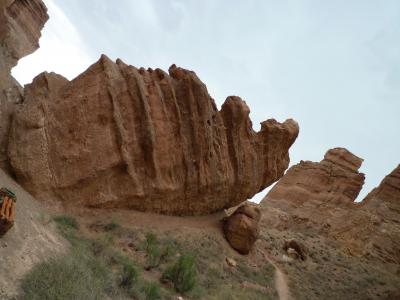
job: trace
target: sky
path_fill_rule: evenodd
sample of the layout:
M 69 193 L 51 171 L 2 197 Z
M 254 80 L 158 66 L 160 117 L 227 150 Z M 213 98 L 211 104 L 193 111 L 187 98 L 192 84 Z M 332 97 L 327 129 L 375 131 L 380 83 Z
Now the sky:
M 366 182 L 357 200 L 360 200 L 400 163 L 400 0 L 340 0 L 330 1 L 308 0 L 247 0 L 118 0 L 44 0 L 49 10 L 50 19 L 42 32 L 39 50 L 21 60 L 13 70 L 13 74 L 21 84 L 30 83 L 33 77 L 44 71 L 52 71 L 72 79 L 97 60 L 103 52 L 112 59 L 120 58 L 125 62 L 135 66 L 167 69 L 173 63 L 196 72 L 220 107 L 228 95 L 238 95 L 250 106 L 254 130 L 259 130 L 262 120 L 274 118 L 281 122 L 288 118 L 294 118 L 300 125 L 300 134 L 290 151 L 291 165 L 303 160 L 320 161 L 329 148 L 344 147 L 365 160 L 360 170 L 366 174 Z M 252 198 L 258 203 L 266 193 L 268 189 Z

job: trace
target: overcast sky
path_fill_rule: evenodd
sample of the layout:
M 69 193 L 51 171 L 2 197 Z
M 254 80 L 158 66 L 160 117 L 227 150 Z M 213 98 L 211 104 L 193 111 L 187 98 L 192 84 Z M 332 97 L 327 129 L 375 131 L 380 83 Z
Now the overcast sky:
M 20 61 L 12 73 L 23 84 L 31 82 L 32 78 L 42 71 L 53 71 L 72 79 L 94 62 L 104 53 L 113 59 L 120 58 L 130 65 L 166 69 L 173 63 L 196 72 L 220 106 L 228 95 L 239 95 L 249 104 L 254 127 L 257 131 L 261 121 L 271 118 L 283 121 L 287 118 L 295 118 L 300 124 L 300 136 L 290 150 L 291 165 L 303 160 L 320 161 L 327 150 L 334 147 L 345 147 L 365 160 L 361 171 L 366 174 L 366 183 L 359 199 L 363 197 L 400 163 L 400 1 L 344 0 L 324 1 L 288 0 L 284 1 L 186 0 L 44 0 L 49 10 L 50 19 L 43 30 L 38 51 Z M 258 195 L 255 200 L 260 200 L 263 195 Z

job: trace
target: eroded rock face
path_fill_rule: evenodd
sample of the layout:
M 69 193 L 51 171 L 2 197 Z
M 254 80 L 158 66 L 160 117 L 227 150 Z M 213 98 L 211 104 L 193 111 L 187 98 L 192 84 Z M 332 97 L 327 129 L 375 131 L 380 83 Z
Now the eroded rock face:
M 286 174 L 272 190 L 268 193 L 268 198 L 279 201 L 281 199 L 297 207 L 301 207 L 302 205 L 309 206 L 313 204 L 325 203 L 340 204 L 352 204 L 357 197 L 364 183 L 365 178 L 364 174 L 358 172 L 359 167 L 361 166 L 362 160 L 344 148 L 335 148 L 328 151 L 322 161 L 318 163 L 317 162 L 303 161 L 289 169 Z
M 261 218 L 261 212 L 257 206 L 250 204 L 245 204 L 237 208 L 233 214 L 223 220 L 223 230 L 225 237 L 231 246 L 241 254 L 248 254 L 252 248 L 259 236 L 259 222 Z
M 31 53 L 39 47 L 38 42 L 41 30 L 48 18 L 47 10 L 42 1 L 38 0 L 25 1 L 21 0 L 3 0 L 0 4 L 0 167 L 5 169 L 9 168 L 7 153 L 8 141 L 8 137 L 12 115 L 17 104 L 22 102 L 22 89 L 15 79 L 10 74 L 11 70 L 17 63 L 19 59 Z
M 400 165 L 379 184 L 360 204 L 354 202 L 364 182 L 364 174 L 357 172 L 363 161 L 343 148 L 337 148 L 328 151 L 321 163 L 309 162 L 302 162 L 290 168 L 285 175 L 268 194 L 261 203 L 262 210 L 265 215 L 263 227 L 268 228 L 276 228 L 280 230 L 291 230 L 297 232 L 309 232 L 326 237 L 340 244 L 344 252 L 354 256 L 362 256 L 390 263 L 400 263 Z
M 11 163 L 19 181 L 30 191 L 39 197 L 56 196 L 68 203 L 107 208 L 130 208 L 172 214 L 204 214 L 239 204 L 281 177 L 289 162 L 288 150 L 298 135 L 298 125 L 294 120 L 288 120 L 281 124 L 273 120 L 263 122 L 260 132 L 254 132 L 249 116 L 249 109 L 245 102 L 238 97 L 228 97 L 219 112 L 204 85 L 194 72 L 171 66 L 168 74 L 159 69 L 137 69 L 119 60 L 115 63 L 103 56 L 75 80 L 69 81 L 59 75 L 44 73 L 38 76 L 25 90 L 25 101 L 15 116 L 11 133 L 9 150 Z

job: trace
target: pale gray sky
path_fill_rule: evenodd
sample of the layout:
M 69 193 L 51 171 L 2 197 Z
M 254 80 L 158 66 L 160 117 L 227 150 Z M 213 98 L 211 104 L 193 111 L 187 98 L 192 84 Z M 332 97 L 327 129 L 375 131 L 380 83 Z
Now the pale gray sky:
M 45 70 L 57 72 L 71 79 L 83 71 L 103 53 L 114 59 L 119 58 L 131 65 L 166 69 L 173 63 L 195 71 L 220 106 L 228 95 L 237 95 L 243 98 L 250 107 L 254 128 L 258 130 L 260 121 L 273 117 L 280 121 L 292 117 L 300 123 L 300 135 L 290 151 L 292 164 L 305 160 L 320 161 L 327 149 L 338 146 L 345 147 L 365 160 L 361 170 L 366 174 L 366 184 L 359 198 L 363 197 L 400 162 L 400 0 L 344 0 L 323 1 L 317 0 L 256 1 L 220 0 L 84 0 L 44 0 L 49 9 L 50 19 L 42 33 L 41 49 L 20 61 L 13 73 L 21 83 L 29 83 L 35 75 Z

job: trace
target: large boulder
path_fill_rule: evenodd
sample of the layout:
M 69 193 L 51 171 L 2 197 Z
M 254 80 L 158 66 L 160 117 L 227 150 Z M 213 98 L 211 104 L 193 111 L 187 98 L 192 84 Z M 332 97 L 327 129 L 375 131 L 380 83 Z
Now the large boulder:
M 272 120 L 264 121 L 259 132 L 254 132 L 249 116 L 250 110 L 243 100 L 236 96 L 228 97 L 219 112 L 205 86 L 194 72 L 171 65 L 169 74 L 159 69 L 138 69 L 119 60 L 115 62 L 104 56 L 74 80 L 70 81 L 55 73 L 43 73 L 36 77 L 25 89 L 25 100 L 15 115 L 10 137 L 9 150 L 12 166 L 19 182 L 35 195 L 41 198 L 57 198 L 68 204 L 104 208 L 127 208 L 171 214 L 187 215 L 206 214 L 239 204 L 280 178 L 289 164 L 288 150 L 297 137 L 299 129 L 296 121 L 288 120 L 282 123 Z
M 241 254 L 248 254 L 252 248 L 259 236 L 259 222 L 261 218 L 261 211 L 256 205 L 247 203 L 241 206 L 235 210 L 233 214 L 223 219 L 223 232 L 225 237 L 231 246 Z
M 46 7 L 41 0 L 33 0 L 29 1 L 17 0 L 2 0 L 0 3 L 0 167 L 9 170 L 9 164 L 7 152 L 8 144 L 8 137 L 12 116 L 17 104 L 23 101 L 23 92 L 21 87 L 18 83 L 10 74 L 12 68 L 16 65 L 18 60 L 34 51 L 39 47 L 38 42 L 41 30 L 48 18 Z

